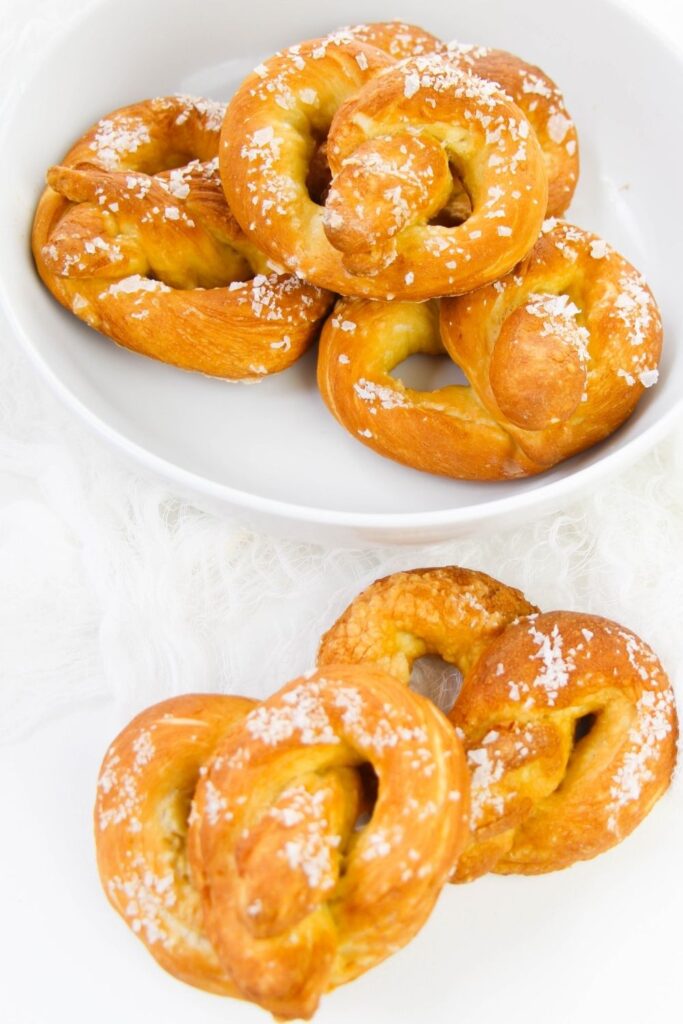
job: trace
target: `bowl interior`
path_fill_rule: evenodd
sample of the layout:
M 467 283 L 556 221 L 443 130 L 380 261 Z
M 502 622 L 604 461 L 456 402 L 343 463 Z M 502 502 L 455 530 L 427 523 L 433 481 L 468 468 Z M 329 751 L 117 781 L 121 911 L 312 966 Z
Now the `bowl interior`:
M 163 460 L 169 475 L 186 470 L 197 489 L 251 505 L 270 499 L 313 510 L 309 515 L 437 513 L 447 510 L 467 517 L 467 510 L 512 498 L 529 506 L 562 481 L 579 480 L 588 466 L 605 465 L 649 434 L 675 407 L 683 390 L 683 361 L 678 350 L 681 291 L 671 270 L 678 250 L 678 222 L 670 207 L 683 148 L 680 133 L 661 129 L 678 123 L 683 70 L 676 55 L 628 14 L 604 0 L 576 0 L 569 19 L 543 0 L 528 0 L 512 5 L 496 0 L 454 6 L 431 0 L 416 5 L 398 0 L 330 1 L 325 5 L 305 0 L 293 6 L 253 0 L 248 19 L 239 16 L 237 4 L 205 0 L 198 6 L 171 0 L 103 0 L 57 38 L 15 102 L 5 125 L 13 150 L 0 199 L 5 229 L 0 244 L 0 274 L 6 309 L 17 331 L 65 396 L 123 445 Z M 46 170 L 94 120 L 124 103 L 176 90 L 227 99 L 249 68 L 277 48 L 351 22 L 397 17 L 417 21 L 439 36 L 505 47 L 542 66 L 561 85 L 580 132 L 582 176 L 568 219 L 602 234 L 646 275 L 663 310 L 667 340 L 659 385 L 646 393 L 632 419 L 609 441 L 533 480 L 495 484 L 460 482 L 429 476 L 384 460 L 351 437 L 328 415 L 315 386 L 315 352 L 311 352 L 292 369 L 254 386 L 236 385 L 180 371 L 127 352 L 88 329 L 54 302 L 35 276 L 28 246 L 29 225 Z

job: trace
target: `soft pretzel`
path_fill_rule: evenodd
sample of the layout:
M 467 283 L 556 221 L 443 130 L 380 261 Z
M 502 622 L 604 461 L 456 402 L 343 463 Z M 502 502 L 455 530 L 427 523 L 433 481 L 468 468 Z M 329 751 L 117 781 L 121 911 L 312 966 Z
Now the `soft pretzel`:
M 398 685 L 390 675 L 373 666 L 332 667 L 293 681 L 261 704 L 238 697 L 190 695 L 166 701 L 138 715 L 111 745 L 101 767 L 95 811 L 95 831 L 100 878 L 111 903 L 165 969 L 184 981 L 216 993 L 255 1001 L 281 1018 L 311 1016 L 324 992 L 362 973 L 406 944 L 424 923 L 467 838 L 469 778 L 462 745 L 445 717 L 427 700 Z
M 427 700 L 411 693 L 382 671 L 364 666 L 330 667 L 289 684 L 257 708 L 221 744 L 197 790 L 190 848 L 196 876 L 202 888 L 207 933 L 242 994 L 283 1018 L 310 1017 L 323 993 L 361 974 L 409 941 L 427 918 L 461 848 L 466 834 L 466 769 L 458 741 L 444 716 Z M 358 768 L 369 763 L 378 779 L 378 795 L 366 826 L 356 824 L 364 803 Z
M 547 212 L 549 216 L 560 216 L 566 211 L 572 199 L 578 179 L 579 169 L 578 137 L 574 123 L 566 107 L 563 95 L 553 81 L 538 67 L 528 64 L 514 55 L 504 51 L 454 42 L 447 45 L 449 55 L 461 68 L 497 84 L 508 94 L 529 120 L 543 151 L 548 177 L 548 195 Z
M 546 207 L 547 183 L 542 152 L 526 117 L 496 85 L 460 71 L 447 54 L 427 54 L 393 64 L 388 56 L 343 32 L 278 53 L 248 76 L 228 106 L 221 138 L 221 175 L 229 203 L 246 234 L 273 258 L 308 280 L 345 294 L 418 299 L 465 292 L 505 273 L 531 248 L 539 232 Z M 449 200 L 453 187 L 452 163 L 474 202 L 466 224 L 451 226 L 428 223 Z M 333 180 L 323 208 L 312 200 L 307 187 L 309 165 L 320 139 L 324 137 Z
M 54 296 L 88 324 L 128 348 L 181 367 L 231 379 L 255 379 L 285 368 L 297 359 L 314 338 L 319 321 L 327 311 L 331 297 L 292 276 L 274 272 L 266 257 L 246 239 L 226 204 L 219 178 L 217 152 L 224 106 L 205 100 L 173 95 L 125 107 L 102 119 L 79 140 L 62 162 L 47 173 L 48 187 L 38 203 L 33 230 L 33 251 L 39 273 Z
M 521 619 L 496 638 L 464 681 L 450 716 L 465 741 L 472 775 L 472 839 L 458 864 L 456 880 L 469 880 L 485 872 L 533 874 L 560 869 L 603 852 L 622 840 L 639 824 L 669 785 L 676 757 L 677 721 L 673 692 L 658 658 L 642 640 L 616 623 L 595 616 L 569 612 L 550 612 Z
M 94 821 L 98 867 L 102 884 L 110 902 L 165 970 L 188 983 L 223 995 L 240 995 L 220 964 L 203 929 L 201 900 L 189 876 L 186 840 L 191 801 L 201 772 L 220 739 L 256 705 L 246 698 L 212 695 L 187 695 L 164 701 L 138 715 L 108 748 L 99 776 Z
M 401 572 L 376 582 L 356 598 L 323 638 L 317 660 L 322 668 L 328 661 L 377 664 L 407 685 L 416 659 L 431 653 L 456 666 L 465 678 L 448 715 L 466 745 L 471 776 L 471 837 L 457 864 L 454 881 L 470 880 L 488 871 L 531 874 L 560 869 L 609 849 L 636 828 L 669 784 L 674 764 L 678 728 L 673 692 L 655 653 L 635 634 L 604 618 L 572 612 L 539 613 L 519 593 L 482 574 L 454 567 Z
M 499 479 L 533 475 L 604 439 L 628 418 L 645 389 L 655 384 L 662 341 L 661 319 L 654 298 L 642 277 L 622 256 L 596 236 L 566 223 L 550 221 L 529 257 L 503 279 L 463 297 L 442 300 L 441 304 L 386 303 L 347 298 L 340 301 L 323 329 L 318 362 L 318 384 L 329 410 L 354 436 L 383 455 L 422 470 L 465 479 Z M 453 386 L 421 393 L 404 385 L 391 371 L 413 353 L 444 354 L 444 347 L 465 374 L 470 386 Z

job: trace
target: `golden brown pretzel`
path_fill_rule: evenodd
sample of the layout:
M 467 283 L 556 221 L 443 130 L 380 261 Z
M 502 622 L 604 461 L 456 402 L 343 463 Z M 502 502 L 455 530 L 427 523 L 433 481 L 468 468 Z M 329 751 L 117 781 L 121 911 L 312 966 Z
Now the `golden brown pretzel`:
M 33 251 L 40 276 L 56 298 L 89 325 L 126 347 L 180 367 L 231 379 L 257 379 L 290 366 L 309 345 L 332 297 L 289 275 L 274 272 L 266 257 L 246 239 L 226 204 L 219 178 L 217 152 L 224 106 L 200 99 L 172 95 L 123 108 L 102 119 L 79 140 L 60 165 L 48 171 L 48 186 L 38 203 L 33 230 Z
M 548 197 L 547 212 L 549 216 L 560 216 L 566 211 L 572 199 L 578 179 L 579 169 L 578 137 L 575 126 L 566 108 L 562 94 L 554 82 L 540 69 L 505 51 L 453 42 L 448 44 L 448 54 L 460 67 L 497 84 L 508 94 L 529 120 L 543 151 L 548 177 Z
M 426 920 L 466 836 L 466 769 L 460 746 L 443 715 L 428 701 L 412 693 L 379 669 L 366 666 L 330 667 L 289 684 L 254 710 L 218 749 L 196 793 L 190 848 L 194 871 L 202 887 L 207 933 L 242 994 L 283 1018 L 310 1017 L 324 992 L 356 977 L 407 943 Z M 355 828 L 362 797 L 357 768 L 369 763 L 378 779 L 378 796 L 367 825 Z
M 654 298 L 642 277 L 627 261 L 596 236 L 568 224 L 551 221 L 527 259 L 503 279 L 467 295 L 429 304 L 342 299 L 323 328 L 318 361 L 318 385 L 329 410 L 354 436 L 381 454 L 422 470 L 465 479 L 502 479 L 535 474 L 604 439 L 630 416 L 645 388 L 655 384 L 662 341 L 661 319 Z M 424 393 L 405 386 L 391 371 L 415 352 L 441 356 L 445 349 L 464 372 L 469 383 Z
M 221 738 L 256 705 L 245 698 L 214 695 L 189 695 L 169 699 L 140 713 L 109 746 L 99 776 L 94 821 L 98 866 L 101 882 L 110 902 L 162 966 L 181 980 L 209 991 L 238 997 L 239 993 L 220 964 L 204 932 L 200 897 L 190 879 L 186 843 L 190 806 L 201 771 Z
M 472 838 L 457 867 L 456 880 L 474 879 L 484 872 L 534 874 L 560 869 L 605 851 L 627 836 L 640 823 L 668 786 L 675 763 L 678 726 L 673 691 L 657 657 L 636 635 L 608 619 L 572 612 L 551 612 L 524 618 L 509 627 L 491 645 L 465 679 L 450 716 L 466 743 L 472 778 Z
M 668 786 L 674 765 L 678 727 L 673 692 L 655 653 L 633 633 L 604 618 L 572 612 L 536 613 L 520 593 L 478 573 L 453 567 L 401 572 L 375 583 L 357 597 L 322 639 L 318 660 L 322 667 L 329 660 L 380 665 L 405 684 L 409 681 L 416 657 L 436 653 L 463 672 L 462 686 L 449 715 L 466 745 L 471 775 L 471 837 L 457 865 L 454 881 L 471 880 L 486 872 L 531 874 L 560 869 L 609 849 L 636 828 Z
M 111 903 L 165 969 L 180 979 L 215 993 L 251 999 L 281 1017 L 311 1016 L 322 994 L 365 971 L 407 943 L 424 923 L 467 838 L 469 778 L 462 745 L 445 717 L 427 700 L 398 685 L 391 676 L 373 666 L 343 666 L 298 678 L 261 704 L 235 697 L 190 695 L 163 702 L 137 716 L 110 746 L 101 768 L 95 812 L 95 832 L 100 878 Z
M 539 232 L 546 206 L 547 184 L 542 152 L 527 119 L 496 85 L 460 72 L 447 55 L 418 56 L 395 65 L 379 50 L 356 41 L 351 33 L 306 42 L 274 56 L 245 80 L 228 106 L 221 138 L 221 175 L 229 203 L 246 234 L 274 258 L 305 278 L 345 294 L 418 299 L 464 292 L 506 272 L 531 248 Z M 455 164 L 475 202 L 467 224 L 452 227 L 427 223 L 448 200 L 454 183 L 449 161 Z M 312 200 L 307 189 L 309 165 L 318 141 L 326 136 L 328 159 L 335 179 L 323 209 Z

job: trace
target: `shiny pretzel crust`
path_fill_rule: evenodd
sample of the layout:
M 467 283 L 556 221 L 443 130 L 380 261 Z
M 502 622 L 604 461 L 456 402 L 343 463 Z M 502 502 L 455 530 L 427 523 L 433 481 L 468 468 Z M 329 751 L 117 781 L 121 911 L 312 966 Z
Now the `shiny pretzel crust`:
M 416 569 L 397 573 L 375 581 L 355 599 L 322 638 L 318 653 L 318 665 L 323 668 L 331 663 L 360 663 L 377 664 L 404 684 L 408 683 L 415 660 L 426 655 L 437 655 L 456 666 L 463 674 L 469 671 L 486 648 L 514 620 L 537 610 L 519 590 L 508 586 L 483 573 L 454 566 L 439 568 Z
M 37 206 L 31 242 L 38 273 L 54 297 L 81 319 L 122 346 L 182 368 L 230 379 L 257 379 L 290 366 L 313 341 L 318 324 L 328 308 L 332 297 L 290 275 L 275 272 L 265 256 L 247 240 L 228 208 L 219 179 L 217 153 L 224 105 L 193 97 L 167 96 L 119 109 L 95 124 L 48 175 L 48 185 Z
M 549 220 L 529 257 L 502 280 L 458 300 L 446 299 L 441 305 L 441 340 L 450 355 L 466 374 L 479 401 L 514 441 L 520 457 L 544 469 L 593 445 L 610 435 L 630 416 L 646 388 L 656 384 L 663 332 L 659 309 L 643 276 L 622 256 L 598 236 L 568 223 Z M 495 365 L 500 346 L 504 351 L 503 365 L 508 382 L 513 378 L 516 394 L 505 394 L 505 412 L 500 405 L 506 381 L 495 376 Z M 564 409 L 546 405 L 553 394 L 560 399 L 576 387 L 576 401 Z M 503 329 L 513 314 L 519 317 L 512 340 Z M 552 336 L 556 344 L 544 359 L 544 349 Z M 526 429 L 525 420 L 531 415 L 534 429 Z
M 281 1018 L 311 1017 L 323 993 L 361 974 L 406 944 L 425 922 L 467 839 L 469 778 L 462 745 L 439 709 L 374 666 L 332 666 L 293 681 L 261 704 L 237 697 L 190 695 L 166 701 L 138 715 L 110 746 L 101 769 L 94 817 L 98 865 L 102 884 L 112 905 L 167 972 L 205 990 L 254 1001 Z
M 499 85 L 521 109 L 529 120 L 543 151 L 548 177 L 548 216 L 561 216 L 570 204 L 578 181 L 579 169 L 578 137 L 575 125 L 566 107 L 563 96 L 556 84 L 539 68 L 529 64 L 509 52 L 455 42 L 448 44 L 448 54 L 460 67 Z
M 284 1019 L 312 1016 L 322 993 L 359 975 L 407 943 L 426 920 L 466 837 L 467 773 L 460 745 L 446 719 L 431 703 L 403 687 L 381 670 L 365 666 L 331 666 L 294 681 L 264 702 L 219 747 L 196 793 L 190 849 L 195 875 L 202 890 L 207 933 L 242 994 Z M 378 796 L 367 825 L 355 826 L 364 801 L 357 768 L 369 763 L 378 779 Z

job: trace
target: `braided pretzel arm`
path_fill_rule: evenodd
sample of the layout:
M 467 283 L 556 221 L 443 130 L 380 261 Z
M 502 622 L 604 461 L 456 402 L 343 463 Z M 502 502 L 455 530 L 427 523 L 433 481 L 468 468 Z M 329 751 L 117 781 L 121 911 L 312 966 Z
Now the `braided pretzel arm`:
M 309 280 L 345 294 L 421 299 L 466 291 L 509 270 L 533 246 L 546 209 L 547 185 L 542 153 L 525 116 L 494 84 L 460 73 L 445 56 L 416 57 L 393 66 L 387 56 L 342 34 L 304 44 L 270 59 L 243 83 L 228 107 L 221 140 L 221 174 L 230 205 L 245 232 L 272 257 Z M 453 160 L 473 199 L 473 212 L 466 225 L 447 227 L 426 223 L 448 200 L 454 183 L 448 160 Z M 311 199 L 305 182 L 317 139 L 327 136 L 327 153 L 335 179 L 323 209 Z
M 672 688 L 658 660 L 649 647 L 627 629 L 599 617 L 569 612 L 552 612 L 523 619 L 507 628 L 490 646 L 464 680 L 460 694 L 449 716 L 465 739 L 472 776 L 472 838 L 457 866 L 456 881 L 470 880 L 485 872 L 534 874 L 559 869 L 604 852 L 629 834 L 644 818 L 669 784 L 676 757 L 677 719 Z
M 232 379 L 256 378 L 288 367 L 313 341 L 318 323 L 328 309 L 330 297 L 288 275 L 272 273 L 266 257 L 247 240 L 226 205 L 218 172 L 217 150 L 223 106 L 202 100 L 171 96 L 126 107 L 97 123 L 76 145 L 61 164 L 48 172 L 48 186 L 38 205 L 33 230 L 33 251 L 40 276 L 56 298 L 82 319 L 123 346 L 184 368 Z
M 202 888 L 206 929 L 219 956 L 243 995 L 282 1018 L 310 1017 L 324 992 L 361 974 L 408 942 L 427 918 L 465 839 L 467 810 L 466 769 L 460 746 L 445 717 L 431 704 L 374 667 L 330 667 L 325 671 L 290 683 L 252 712 L 218 749 L 196 792 L 189 850 L 196 879 Z M 378 778 L 378 794 L 366 826 L 358 818 L 363 802 L 358 769 L 369 762 Z
M 98 867 L 102 884 L 110 903 L 143 942 L 162 967 L 185 982 L 216 993 L 238 997 L 238 992 L 221 966 L 203 930 L 201 900 L 189 877 L 186 842 L 191 800 L 203 766 L 222 737 L 254 707 L 255 702 L 242 698 L 211 695 L 192 695 L 169 699 L 139 714 L 111 744 L 100 770 L 94 820 Z
M 357 597 L 322 638 L 318 654 L 318 665 L 367 663 L 378 665 L 405 685 L 409 682 L 415 660 L 426 655 L 437 655 L 467 674 L 494 639 L 514 620 L 538 610 L 518 591 L 481 572 L 451 566 L 399 572 L 374 582 Z
M 578 137 L 574 123 L 566 108 L 563 96 L 554 82 L 540 69 L 505 51 L 451 42 L 447 48 L 450 58 L 461 68 L 499 85 L 523 112 L 531 124 L 543 151 L 548 178 L 548 216 L 561 216 L 570 204 L 578 181 L 579 169 Z
M 551 221 L 527 260 L 502 280 L 458 300 L 445 300 L 441 305 L 441 338 L 447 350 L 467 376 L 479 400 L 529 459 L 546 468 L 604 439 L 629 417 L 645 389 L 656 383 L 662 343 L 662 325 L 657 305 L 643 277 L 621 256 L 597 236 L 565 223 Z

